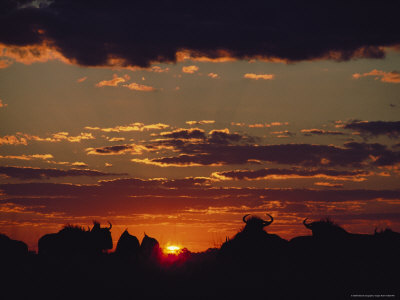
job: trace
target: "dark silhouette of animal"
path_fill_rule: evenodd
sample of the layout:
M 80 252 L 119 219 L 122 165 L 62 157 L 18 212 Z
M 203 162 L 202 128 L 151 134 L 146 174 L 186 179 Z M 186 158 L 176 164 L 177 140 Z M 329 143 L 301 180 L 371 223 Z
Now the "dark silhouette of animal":
M 140 251 L 142 259 L 147 260 L 154 261 L 158 261 L 160 258 L 162 253 L 160 248 L 159 243 L 155 238 L 150 237 L 145 234 L 145 235 L 142 240 L 141 246 L 140 247 Z
M 41 237 L 38 242 L 39 255 L 58 256 L 94 255 L 100 254 L 105 250 L 111 249 L 113 245 L 110 231 L 112 227 L 111 222 L 109 227 L 101 228 L 99 222 L 94 222 L 92 229 L 85 230 L 83 227 L 68 225 L 57 233 L 47 234 Z
M 136 236 L 130 235 L 127 229 L 121 234 L 121 235 L 118 241 L 115 252 L 116 255 L 123 258 L 127 258 L 137 259 L 138 256 L 140 251 L 140 245 L 139 241 Z
M 226 262 L 231 263 L 241 262 L 245 265 L 253 265 L 255 264 L 260 265 L 270 263 L 273 261 L 273 256 L 278 255 L 280 256 L 286 251 L 287 241 L 274 234 L 270 234 L 264 231 L 264 228 L 272 224 L 274 218 L 268 214 L 266 215 L 271 219 L 267 221 L 255 216 L 249 218 L 249 213 L 243 217 L 243 222 L 246 224 L 244 228 L 231 239 L 226 241 L 221 247 L 219 255 L 220 259 Z M 275 258 L 275 262 L 280 259 Z
M 4 234 L 0 234 L 0 258 L 2 258 L 7 260 L 11 258 L 18 258 L 26 256 L 28 253 L 28 249 L 27 245 L 23 242 L 22 241 L 14 240 L 10 238 L 6 235 Z

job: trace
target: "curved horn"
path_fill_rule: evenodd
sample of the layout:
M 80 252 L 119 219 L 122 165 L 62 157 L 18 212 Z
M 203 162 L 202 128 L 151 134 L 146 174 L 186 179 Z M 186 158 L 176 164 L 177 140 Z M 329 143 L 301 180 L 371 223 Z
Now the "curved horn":
M 246 214 L 243 218 L 243 222 L 247 224 L 247 222 L 246 217 L 247 217 L 251 214 Z
M 306 218 L 303 222 L 303 223 L 306 228 L 311 230 L 312 229 L 312 225 L 311 224 L 307 224 L 306 222 L 308 218 Z
M 270 221 L 264 221 L 263 225 L 266 226 L 270 225 L 273 221 L 274 220 L 272 216 L 269 214 L 266 215 L 270 217 Z
M 111 230 L 112 226 L 112 225 L 108 220 L 109 225 L 110 225 L 108 229 L 109 230 Z

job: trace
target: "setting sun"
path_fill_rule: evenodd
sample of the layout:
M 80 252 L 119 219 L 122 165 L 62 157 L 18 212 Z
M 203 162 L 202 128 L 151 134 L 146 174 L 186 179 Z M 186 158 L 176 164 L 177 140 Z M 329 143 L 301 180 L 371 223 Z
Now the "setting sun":
M 167 246 L 165 249 L 165 252 L 168 254 L 178 254 L 181 248 L 179 246 L 173 245 L 169 245 L 171 246 Z

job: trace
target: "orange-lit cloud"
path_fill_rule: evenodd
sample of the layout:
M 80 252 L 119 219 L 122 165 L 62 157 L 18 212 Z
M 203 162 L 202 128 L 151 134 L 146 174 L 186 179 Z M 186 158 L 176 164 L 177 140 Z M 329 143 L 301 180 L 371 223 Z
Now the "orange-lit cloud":
M 213 124 L 216 122 L 213 120 L 201 120 L 199 121 L 186 121 L 186 125 L 187 124 L 192 126 L 193 125 L 202 125 L 209 124 Z
M 2 102 L 1 98 L 0 100 L 0 108 L 5 107 L 9 106 L 8 105 L 8 104 Z
M 269 169 L 252 170 L 240 170 L 217 172 L 212 173 L 211 177 L 221 180 L 281 180 L 290 179 L 313 178 L 321 178 L 333 180 L 348 181 L 358 182 L 365 181 L 366 177 L 374 175 L 373 173 L 361 170 L 349 171 L 341 171 L 333 169 L 303 169 L 299 168 L 281 169 Z
M 125 87 L 131 90 L 139 91 L 148 92 L 156 90 L 154 87 L 149 86 L 136 83 L 129 83 L 131 84 L 122 85 Z
M 344 133 L 339 131 L 332 131 L 320 129 L 302 129 L 301 132 L 302 133 L 306 136 L 317 135 L 344 135 Z
M 343 187 L 343 184 L 334 183 L 328 182 L 315 182 L 314 185 L 326 187 L 340 188 Z
M 30 155 L 11 155 L 1 156 L 0 154 L 0 159 L 9 159 L 26 160 L 38 159 L 47 160 L 53 158 L 53 155 L 49 154 L 34 154 Z
M 289 122 L 278 122 L 264 123 L 260 123 L 248 124 L 241 122 L 231 122 L 232 127 L 233 126 L 246 127 L 246 126 L 250 128 L 269 128 L 273 126 L 280 126 L 289 125 Z
M 0 137 L 0 145 L 4 144 L 9 145 L 27 145 L 27 139 L 26 137 L 18 136 L 10 135 L 12 136 L 6 136 Z
M 127 144 L 123 145 L 107 146 L 104 147 L 94 148 L 86 148 L 85 150 L 87 155 L 120 155 L 124 154 L 139 155 L 144 153 L 142 152 L 148 151 L 148 148 L 144 146 L 140 145 L 132 144 L 129 145 Z
M 168 67 L 164 68 L 163 68 L 159 66 L 154 66 L 150 68 L 151 73 L 152 72 L 159 73 L 164 73 L 169 72 L 169 68 Z
M 217 79 L 220 78 L 218 74 L 214 73 L 210 73 L 206 76 L 213 78 L 213 79 Z
M 3 69 L 8 67 L 13 64 L 13 62 L 8 60 L 2 59 L 0 61 L 0 69 Z
M 109 138 L 108 141 L 113 142 L 125 141 L 124 140 L 126 139 L 123 137 L 112 137 L 114 138 Z
M 199 70 L 199 67 L 194 65 L 190 65 L 192 66 L 186 66 L 182 67 L 182 72 L 185 73 L 192 74 Z
M 246 73 L 245 75 L 244 73 L 244 78 L 257 80 L 260 79 L 267 80 L 271 80 L 275 78 L 275 75 L 273 74 L 260 74 L 250 73 Z
M 84 82 L 87 78 L 87 76 L 77 79 L 77 82 L 80 83 Z
M 16 62 L 25 64 L 29 65 L 33 63 L 40 62 L 46 62 L 50 60 L 58 60 L 64 63 L 70 64 L 71 62 L 67 59 L 59 52 L 45 43 L 41 45 L 15 46 L 0 44 L 0 53 L 2 53 L 2 56 L 10 58 Z
M 120 77 L 116 74 L 113 74 L 113 79 L 109 80 L 105 80 L 101 81 L 94 86 L 98 87 L 109 86 L 115 87 L 119 85 L 121 83 L 126 82 L 126 80 L 129 80 L 129 76 L 125 75 L 125 77 Z
M 396 83 L 400 83 L 400 73 L 397 71 L 387 72 L 380 70 L 375 69 L 371 71 L 363 74 L 357 73 L 356 73 L 351 76 L 355 79 L 358 79 L 362 77 L 371 76 L 375 76 L 375 80 L 380 80 L 381 82 Z
M 159 130 L 168 128 L 170 126 L 166 124 L 160 123 L 145 125 L 144 123 L 136 122 L 137 123 L 132 123 L 128 125 L 124 126 L 117 126 L 109 128 L 104 128 L 88 126 L 85 127 L 86 130 L 99 130 L 105 132 L 127 132 L 134 131 L 155 130 Z
M 201 62 L 206 62 L 219 63 L 236 61 L 237 59 L 232 56 L 229 52 L 222 50 L 217 50 L 214 57 L 202 55 L 186 50 L 183 51 L 178 51 L 176 54 L 176 58 L 178 62 L 183 62 L 181 61 L 189 60 Z

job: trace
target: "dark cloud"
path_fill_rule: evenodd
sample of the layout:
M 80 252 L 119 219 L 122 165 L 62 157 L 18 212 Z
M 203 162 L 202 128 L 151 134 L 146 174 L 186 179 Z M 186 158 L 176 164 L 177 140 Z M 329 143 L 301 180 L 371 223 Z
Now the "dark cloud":
M 333 131 L 318 129 L 304 129 L 300 131 L 305 135 L 303 136 L 321 135 L 344 135 L 344 133 L 339 131 Z
M 128 174 L 124 174 L 106 173 L 94 170 L 84 169 L 71 169 L 67 170 L 55 169 L 47 169 L 24 167 L 0 167 L 0 174 L 3 174 L 9 177 L 21 179 L 25 180 L 36 179 L 41 179 L 62 177 L 73 176 L 107 176 L 124 175 Z
M 211 58 L 217 58 L 227 54 L 240 59 L 261 57 L 295 61 L 328 58 L 342 60 L 361 57 L 381 58 L 385 55 L 382 47 L 400 44 L 400 29 L 397 22 L 400 5 L 399 1 L 370 1 L 350 0 L 345 2 L 297 1 L 292 0 L 274 1 L 251 0 L 244 3 L 240 1 L 202 1 L 188 2 L 176 0 L 167 1 L 153 0 L 145 1 L 109 0 L 90 1 L 54 0 L 38 7 L 27 5 L 27 1 L 18 1 L 6 0 L 2 5 L 0 16 L 0 28 L 8 28 L 0 32 L 0 43 L 17 46 L 39 45 L 45 42 L 72 61 L 82 65 L 90 66 L 109 65 L 111 59 L 119 59 L 123 65 L 148 66 L 152 61 L 171 62 L 176 60 L 176 52 L 185 49 L 191 51 L 193 56 L 207 56 Z
M 220 177 L 224 177 L 228 179 L 247 180 L 253 180 L 271 177 L 280 178 L 301 177 L 314 177 L 333 178 L 347 180 L 355 179 L 363 176 L 367 176 L 371 173 L 361 170 L 352 171 L 329 169 L 306 169 L 296 168 L 284 169 L 264 168 L 266 169 L 252 170 L 239 170 L 219 172 L 214 173 L 215 176 Z
M 89 148 L 85 149 L 88 155 L 119 155 L 128 153 L 133 154 L 141 154 L 143 150 L 148 150 L 144 147 L 139 145 L 132 144 L 130 145 L 123 145 L 107 146 L 95 148 Z
M 347 143 L 342 147 L 330 145 L 296 144 L 263 145 L 249 144 L 240 145 L 217 143 L 197 143 L 197 144 L 173 141 L 167 141 L 168 145 L 175 147 L 181 154 L 177 156 L 156 158 L 145 162 L 157 165 L 216 165 L 239 164 L 267 162 L 292 165 L 313 166 L 346 166 L 359 167 L 365 163 L 380 166 L 392 165 L 400 161 L 400 152 L 393 151 L 389 149 L 384 145 L 378 144 L 359 143 L 353 142 Z M 133 160 L 139 163 L 140 160 Z
M 287 189 L 220 188 L 206 185 L 206 180 L 193 178 L 170 180 L 145 180 L 132 178 L 120 180 L 103 181 L 95 185 L 83 185 L 44 183 L 1 184 L 0 188 L 3 194 L 0 204 L 13 204 L 27 207 L 40 212 L 61 212 L 78 216 L 99 214 L 103 215 L 112 212 L 118 214 L 141 213 L 173 213 L 185 211 L 189 209 L 207 209 L 211 207 L 240 207 L 244 205 L 250 209 L 262 205 L 278 201 L 282 203 L 289 203 L 302 205 L 309 203 L 319 204 L 324 203 L 330 204 L 344 202 L 353 202 L 362 203 L 376 199 L 382 201 L 400 198 L 400 190 L 343 190 Z
M 161 134 L 162 136 L 167 138 L 182 139 L 205 139 L 206 137 L 204 132 L 205 131 L 197 128 L 193 128 L 195 129 L 181 129 L 170 132 L 166 132 Z
M 349 129 L 354 130 L 360 132 L 360 134 L 366 138 L 374 136 L 385 135 L 391 138 L 400 138 L 400 121 L 357 121 L 357 120 L 349 123 L 344 126 L 345 129 Z

